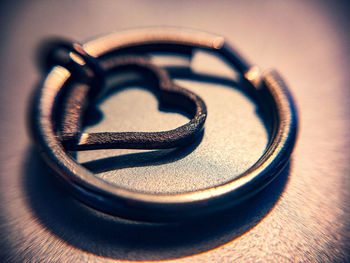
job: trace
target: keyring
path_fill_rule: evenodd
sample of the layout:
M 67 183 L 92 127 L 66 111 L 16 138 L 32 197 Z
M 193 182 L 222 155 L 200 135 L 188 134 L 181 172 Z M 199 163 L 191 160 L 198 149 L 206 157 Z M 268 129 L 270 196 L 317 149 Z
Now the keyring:
M 69 81 L 72 72 L 61 66 L 55 66 L 46 77 L 33 102 L 32 125 L 32 134 L 44 158 L 57 173 L 67 184 L 73 194 L 81 201 L 89 206 L 106 213 L 134 220 L 156 222 L 179 221 L 198 217 L 226 209 L 244 200 L 258 192 L 270 182 L 287 164 L 295 144 L 297 129 L 297 117 L 295 107 L 290 94 L 283 80 L 275 70 L 260 74 L 256 66 L 251 66 L 240 57 L 237 52 L 228 45 L 222 37 L 202 32 L 164 28 L 160 29 L 152 29 L 134 30 L 113 34 L 90 41 L 83 45 L 84 51 L 102 63 L 110 57 L 129 55 L 141 55 L 148 52 L 161 52 L 172 53 L 190 56 L 194 50 L 199 49 L 215 53 L 227 62 L 238 72 L 246 83 L 246 90 L 255 100 L 261 109 L 269 130 L 269 141 L 264 153 L 255 164 L 237 178 L 223 184 L 210 188 L 189 192 L 173 194 L 153 194 L 135 191 L 116 186 L 101 179 L 75 161 L 67 152 L 57 136 L 53 122 L 56 112 L 57 97 L 62 89 Z

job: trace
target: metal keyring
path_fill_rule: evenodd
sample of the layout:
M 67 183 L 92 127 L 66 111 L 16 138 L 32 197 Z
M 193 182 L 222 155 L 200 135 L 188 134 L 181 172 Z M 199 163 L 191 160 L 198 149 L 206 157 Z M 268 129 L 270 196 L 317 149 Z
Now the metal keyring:
M 68 183 L 76 197 L 86 204 L 98 210 L 125 218 L 136 220 L 158 222 L 183 220 L 222 210 L 231 206 L 255 194 L 270 182 L 287 164 L 296 140 L 297 120 L 294 104 L 285 84 L 281 78 L 274 70 L 260 75 L 255 66 L 251 67 L 226 43 L 222 37 L 200 32 L 165 28 L 166 29 L 149 29 L 128 31 L 109 35 L 89 42 L 83 45 L 85 52 L 91 56 L 101 60 L 113 56 L 127 54 L 136 54 L 144 52 L 172 52 L 189 55 L 195 48 L 217 53 L 239 72 L 247 83 L 247 92 L 253 95 L 257 103 L 262 109 L 269 125 L 269 142 L 264 153 L 256 163 L 237 178 L 221 185 L 206 189 L 175 194 L 151 194 L 125 189 L 104 181 L 79 164 L 67 153 L 57 137 L 53 123 L 55 102 L 62 87 L 67 83 L 71 73 L 66 69 L 60 66 L 55 66 L 47 76 L 33 103 L 32 130 L 34 138 L 38 145 L 43 156 L 59 175 Z

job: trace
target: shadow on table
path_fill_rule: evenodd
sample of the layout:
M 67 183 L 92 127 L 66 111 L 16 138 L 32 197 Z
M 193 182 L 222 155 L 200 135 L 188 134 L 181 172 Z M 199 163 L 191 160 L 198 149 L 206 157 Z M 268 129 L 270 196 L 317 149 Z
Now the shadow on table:
M 225 212 L 208 217 L 184 223 L 157 224 L 133 222 L 105 215 L 87 207 L 69 196 L 63 188 L 57 183 L 57 179 L 35 149 L 29 149 L 23 180 L 24 189 L 27 194 L 29 204 L 40 223 L 47 229 L 70 245 L 90 253 L 103 257 L 125 260 L 134 260 L 138 261 L 147 260 L 161 260 L 179 258 L 205 252 L 232 241 L 244 234 L 258 224 L 271 210 L 279 199 L 288 179 L 289 165 L 284 169 L 278 177 L 257 195 Z M 161 151 L 155 151 L 155 156 L 158 161 Z M 146 152 L 148 161 L 152 161 L 151 154 Z

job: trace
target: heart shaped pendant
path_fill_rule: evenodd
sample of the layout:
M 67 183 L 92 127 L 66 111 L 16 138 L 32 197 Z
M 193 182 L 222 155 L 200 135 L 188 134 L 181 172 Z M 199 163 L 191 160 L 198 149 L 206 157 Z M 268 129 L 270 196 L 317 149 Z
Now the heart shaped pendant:
M 204 101 L 196 94 L 186 89 L 174 84 L 165 70 L 157 66 L 144 57 L 138 56 L 119 56 L 110 58 L 100 63 L 85 52 L 79 44 L 63 40 L 52 39 L 43 46 L 42 58 L 44 69 L 50 68 L 54 65 L 61 65 L 70 70 L 72 75 L 71 83 L 63 88 L 70 90 L 61 93 L 67 97 L 58 99 L 62 103 L 55 106 L 61 113 L 61 118 L 55 121 L 60 128 L 58 135 L 65 149 L 72 151 L 121 148 L 126 149 L 167 149 L 186 145 L 193 141 L 201 132 L 207 116 L 207 110 Z M 136 72 L 152 78 L 154 85 L 154 90 L 163 106 L 181 110 L 187 113 L 191 119 L 188 123 L 172 130 L 159 132 L 116 132 L 82 133 L 82 126 L 85 110 L 94 102 L 94 98 L 103 88 L 106 76 L 126 70 Z M 61 51 L 68 51 L 70 57 L 65 59 L 56 55 Z
M 71 92 L 62 115 L 63 117 L 60 137 L 66 150 L 78 151 L 83 150 L 108 149 L 118 148 L 131 149 L 161 149 L 172 148 L 186 145 L 193 141 L 201 132 L 205 122 L 207 114 L 206 106 L 202 99 L 194 93 L 173 83 L 165 70 L 153 64 L 148 60 L 142 57 L 126 56 L 128 57 L 116 57 L 103 62 L 102 65 L 107 75 L 122 71 L 129 70 L 136 71 L 152 78 L 154 85 L 154 90 L 163 106 L 180 109 L 186 112 L 192 118 L 189 122 L 173 130 L 158 132 L 111 132 L 89 133 L 82 133 L 81 128 L 83 112 L 83 108 L 87 108 L 92 100 L 89 97 L 89 87 L 75 86 L 76 90 Z

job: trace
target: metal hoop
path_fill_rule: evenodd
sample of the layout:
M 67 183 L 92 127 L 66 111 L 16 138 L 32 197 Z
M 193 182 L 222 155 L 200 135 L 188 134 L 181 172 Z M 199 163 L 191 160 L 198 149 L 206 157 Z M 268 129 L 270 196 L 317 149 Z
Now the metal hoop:
M 33 104 L 34 110 L 32 130 L 35 139 L 44 157 L 59 175 L 66 181 L 77 198 L 100 211 L 130 219 L 157 222 L 182 220 L 221 210 L 231 206 L 256 193 L 269 183 L 281 170 L 287 163 L 295 143 L 297 128 L 297 118 L 294 104 L 285 84 L 279 75 L 274 70 L 260 75 L 255 67 L 251 67 L 220 37 L 206 33 L 172 29 L 146 29 L 112 34 L 89 42 L 83 45 L 84 51 L 100 60 L 119 54 L 158 51 L 176 52 L 189 55 L 196 48 L 202 49 L 218 53 L 240 72 L 247 83 L 248 92 L 252 93 L 257 102 L 264 110 L 269 119 L 270 125 L 270 137 L 268 145 L 263 155 L 253 166 L 236 179 L 212 188 L 177 194 L 148 194 L 121 188 L 104 181 L 74 161 L 66 152 L 56 136 L 52 122 L 56 97 L 62 87 L 70 77 L 70 71 L 60 66 L 56 66 L 47 76 Z

